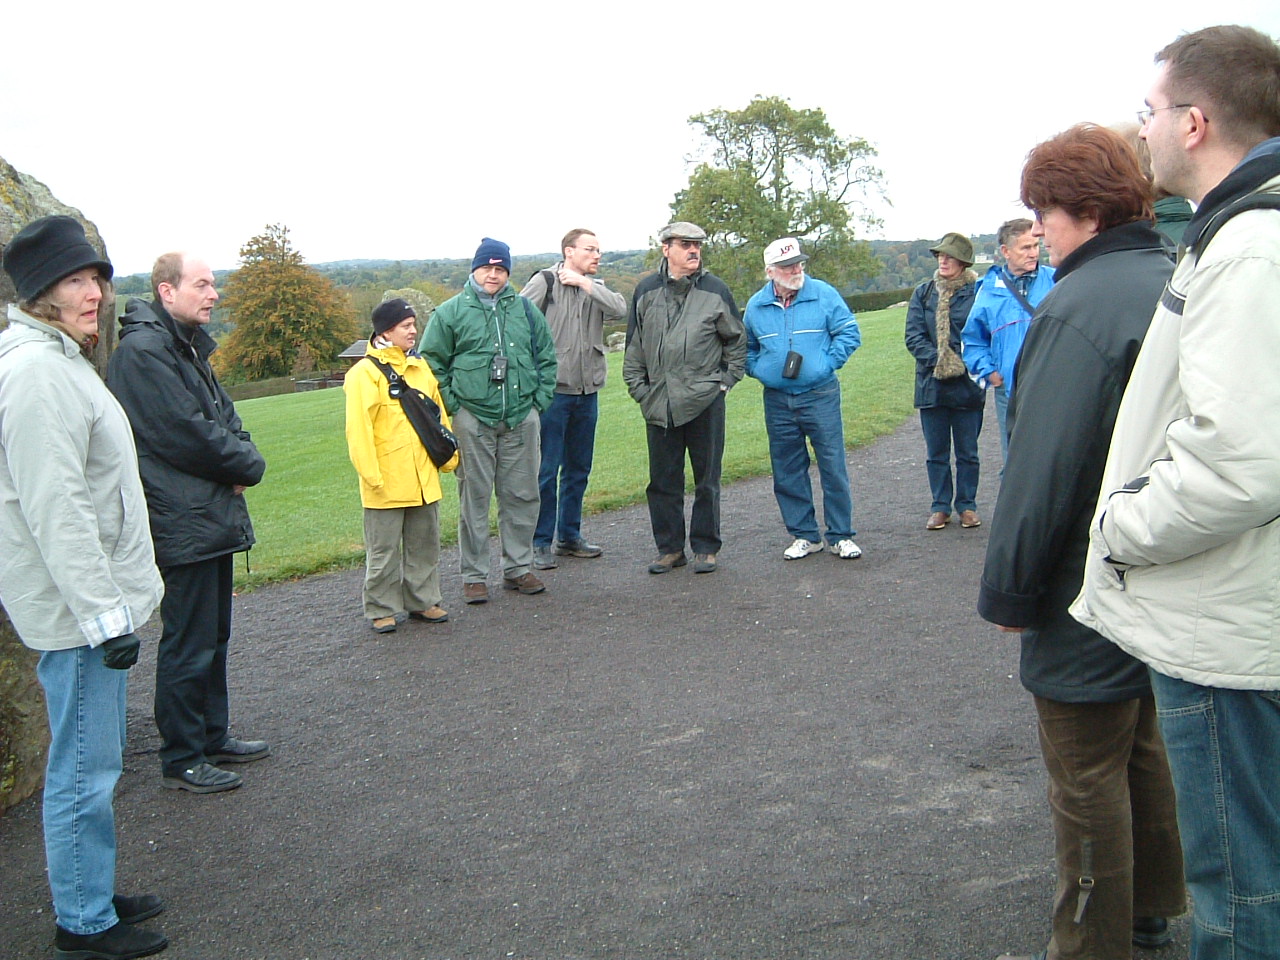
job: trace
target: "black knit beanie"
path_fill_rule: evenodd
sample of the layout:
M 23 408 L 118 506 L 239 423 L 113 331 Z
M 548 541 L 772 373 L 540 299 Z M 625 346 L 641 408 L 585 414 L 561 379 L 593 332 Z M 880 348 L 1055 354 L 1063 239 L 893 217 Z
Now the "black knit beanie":
M 13 281 L 19 300 L 23 302 L 31 301 L 60 280 L 84 268 L 95 267 L 107 281 L 113 277 L 113 266 L 88 243 L 83 226 L 71 216 L 56 215 L 42 218 L 29 224 L 12 238 L 3 253 L 3 268 Z
M 416 311 L 403 299 L 397 298 L 385 302 L 376 307 L 372 314 L 373 333 L 375 337 L 394 327 L 405 319 L 416 316 Z

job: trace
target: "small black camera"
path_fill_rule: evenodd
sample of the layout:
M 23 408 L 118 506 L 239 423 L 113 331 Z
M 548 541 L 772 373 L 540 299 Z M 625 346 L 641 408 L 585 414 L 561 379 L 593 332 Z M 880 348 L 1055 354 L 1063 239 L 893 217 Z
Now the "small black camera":
M 490 378 L 492 382 L 501 383 L 505 381 L 507 376 L 508 362 L 508 358 L 504 355 L 500 354 L 496 354 L 492 360 L 490 372 Z
M 782 372 L 782 377 L 786 379 L 793 379 L 797 377 L 801 369 L 804 356 L 797 352 L 792 350 L 787 353 Z

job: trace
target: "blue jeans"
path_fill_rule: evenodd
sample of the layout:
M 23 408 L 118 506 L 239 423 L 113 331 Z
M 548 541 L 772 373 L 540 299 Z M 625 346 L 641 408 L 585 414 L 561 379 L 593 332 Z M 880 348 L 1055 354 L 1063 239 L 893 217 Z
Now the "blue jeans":
M 1009 435 L 1007 425 L 1007 413 L 1009 401 L 1009 396 L 1006 387 L 1003 383 L 1000 387 L 992 387 L 995 395 L 994 399 L 1000 433 L 1002 465 L 1007 459 Z
M 1188 888 L 1194 901 L 1191 953 L 1193 960 L 1259 960 L 1276 957 L 1280 934 L 1280 691 L 1253 691 L 1204 687 L 1151 671 L 1161 728 L 1174 781 Z
M 125 735 L 126 671 L 109 669 L 103 665 L 103 649 L 84 646 L 41 653 L 37 668 L 38 678 L 45 692 L 51 735 L 44 791 L 43 815 L 47 865 L 57 925 L 74 934 L 93 935 L 118 923 L 112 900 L 114 890 L 116 847 L 112 798 L 121 771 Z
M 556 393 L 552 404 L 541 416 L 541 463 L 538 480 L 540 499 L 540 508 L 533 542 L 536 547 L 549 547 L 554 539 L 565 543 L 581 539 L 582 503 L 592 465 L 598 410 L 598 394 L 569 395 Z
M 821 482 L 827 541 L 831 544 L 853 536 L 851 493 L 844 446 L 840 382 L 833 376 L 830 381 L 803 393 L 791 394 L 767 387 L 763 392 L 765 422 L 768 435 L 775 497 L 779 505 L 784 524 L 792 537 L 821 543 L 821 537 L 816 517 L 809 473 L 810 461 L 805 438 L 812 444 Z
M 955 456 L 954 506 L 956 512 L 976 509 L 976 495 L 979 477 L 978 439 L 983 421 L 983 410 L 942 407 L 920 409 L 921 424 L 927 451 L 927 470 L 932 496 L 932 511 L 950 514 L 952 510 L 953 486 L 951 467 L 951 450 L 954 442 Z

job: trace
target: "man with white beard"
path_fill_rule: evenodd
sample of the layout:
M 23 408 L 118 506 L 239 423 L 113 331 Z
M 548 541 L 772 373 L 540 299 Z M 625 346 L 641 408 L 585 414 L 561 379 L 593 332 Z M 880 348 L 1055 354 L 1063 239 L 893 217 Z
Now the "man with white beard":
M 787 561 L 824 551 L 824 542 L 816 517 L 809 474 L 810 460 L 805 440 L 812 444 L 822 486 L 826 544 L 832 554 L 843 559 L 856 559 L 862 552 L 853 539 L 851 493 L 845 456 L 840 385 L 836 373 L 860 344 L 860 332 L 855 317 L 834 287 L 805 273 L 806 256 L 797 239 L 788 237 L 771 242 L 763 252 L 767 284 L 749 300 L 744 316 L 748 339 L 746 373 L 761 381 L 775 493 L 786 528 L 795 541 L 782 554 Z

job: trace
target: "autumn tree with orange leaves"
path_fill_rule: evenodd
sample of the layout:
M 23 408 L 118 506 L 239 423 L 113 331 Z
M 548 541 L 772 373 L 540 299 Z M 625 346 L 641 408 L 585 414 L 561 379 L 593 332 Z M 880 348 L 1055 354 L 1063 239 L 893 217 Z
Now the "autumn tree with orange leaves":
M 251 381 L 334 367 L 336 356 L 360 335 L 360 327 L 348 297 L 326 277 L 306 264 L 301 254 L 292 248 L 287 227 L 279 224 L 266 226 L 265 232 L 250 239 L 240 250 L 241 266 L 229 278 L 223 290 L 223 305 L 229 312 L 234 328 L 211 359 L 219 376 L 228 383 Z

